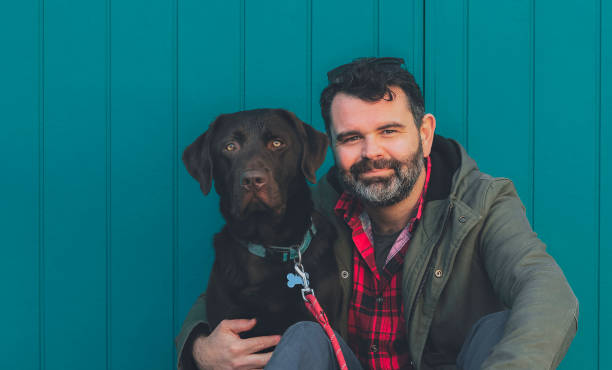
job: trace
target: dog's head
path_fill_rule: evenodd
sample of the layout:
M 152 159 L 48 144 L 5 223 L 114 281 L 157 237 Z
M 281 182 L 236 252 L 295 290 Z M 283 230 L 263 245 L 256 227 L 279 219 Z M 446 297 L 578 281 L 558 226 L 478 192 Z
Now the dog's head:
M 204 195 L 209 193 L 214 179 L 215 188 L 221 199 L 221 210 L 226 219 L 242 220 L 262 214 L 270 214 L 280 218 L 284 215 L 288 198 L 294 196 L 293 192 L 303 190 L 306 179 L 313 183 L 317 181 L 315 172 L 323 162 L 327 148 L 328 140 L 326 135 L 317 131 L 297 118 L 293 113 L 280 109 L 258 109 L 219 116 L 202 135 L 186 148 L 183 154 L 183 161 L 189 173 L 197 180 Z

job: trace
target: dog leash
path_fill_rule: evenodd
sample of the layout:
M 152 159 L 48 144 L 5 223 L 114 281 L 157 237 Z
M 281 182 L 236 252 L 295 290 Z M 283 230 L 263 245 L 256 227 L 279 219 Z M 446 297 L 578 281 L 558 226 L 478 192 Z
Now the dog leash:
M 304 271 L 304 268 L 301 262 L 301 253 L 298 248 L 297 255 L 298 253 L 297 260 L 294 264 L 294 269 L 298 275 L 291 273 L 287 274 L 288 286 L 292 287 L 298 284 L 302 285 L 301 293 L 306 307 L 316 320 L 322 327 L 331 342 L 336 358 L 340 370 L 347 370 L 347 365 L 338 341 L 330 325 L 324 310 L 320 305 L 314 293 L 313 289 L 309 287 L 309 274 Z

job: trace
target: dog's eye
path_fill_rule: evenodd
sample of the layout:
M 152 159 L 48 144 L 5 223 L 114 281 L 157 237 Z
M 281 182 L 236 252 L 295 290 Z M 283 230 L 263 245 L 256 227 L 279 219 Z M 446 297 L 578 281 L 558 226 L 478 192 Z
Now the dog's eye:
M 282 141 L 278 139 L 273 139 L 275 140 L 271 140 L 268 145 L 270 148 L 271 149 L 276 150 L 274 149 L 279 149 L 285 146 L 285 145 Z
M 234 151 L 238 149 L 238 145 L 235 143 L 231 142 L 227 144 L 226 145 L 224 149 L 229 152 Z

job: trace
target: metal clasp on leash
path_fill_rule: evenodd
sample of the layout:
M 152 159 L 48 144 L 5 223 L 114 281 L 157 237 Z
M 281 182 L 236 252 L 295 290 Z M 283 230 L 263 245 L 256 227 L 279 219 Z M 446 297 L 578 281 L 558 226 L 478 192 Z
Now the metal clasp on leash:
M 302 280 L 303 282 L 301 292 L 304 301 L 308 301 L 305 296 L 308 294 L 314 294 L 314 290 L 309 287 L 309 279 L 308 281 L 309 275 L 305 271 L 303 266 L 301 262 L 301 251 L 298 249 L 297 261 L 295 261 L 294 268 L 295 271 Z

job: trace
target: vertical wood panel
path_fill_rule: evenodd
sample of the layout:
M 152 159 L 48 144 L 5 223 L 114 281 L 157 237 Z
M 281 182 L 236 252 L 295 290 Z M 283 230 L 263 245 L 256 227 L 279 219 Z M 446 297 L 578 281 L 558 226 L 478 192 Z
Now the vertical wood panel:
M 413 74 L 420 87 L 423 88 L 423 42 L 424 38 L 423 31 L 423 0 L 412 0 L 408 1 L 398 0 L 386 0 L 380 2 L 380 20 L 379 24 L 380 32 L 380 40 L 379 44 L 380 52 L 380 56 L 401 57 L 405 60 L 407 69 Z
M 600 213 L 599 228 L 600 232 L 599 257 L 600 264 L 599 275 L 599 295 L 600 299 L 599 314 L 599 369 L 612 369 L 612 323 L 612 295 L 612 278 L 607 269 L 612 263 L 612 143 L 612 40 L 612 4 L 608 1 L 600 1 L 601 10 L 601 57 L 600 62 L 601 76 L 600 151 L 600 182 L 599 186 L 600 202 L 599 207 Z
M 150 369 L 167 369 L 175 365 L 171 340 L 173 333 L 173 200 L 174 155 L 176 151 L 174 133 L 176 55 L 175 46 L 175 2 L 171 0 L 135 1 L 113 3 L 111 9 L 111 116 L 112 120 L 111 141 L 111 202 L 112 208 L 111 231 L 112 236 L 110 305 L 111 309 L 111 369 L 123 369 L 136 367 Z
M 219 199 L 214 189 L 205 198 L 196 180 L 189 175 L 180 159 L 183 150 L 197 138 L 219 114 L 237 111 L 241 109 L 241 36 L 240 31 L 241 7 L 240 0 L 223 3 L 190 0 L 179 2 L 179 99 L 178 103 L 179 123 L 179 161 L 178 165 L 179 181 L 179 218 L 178 289 L 177 321 L 174 328 L 179 328 L 195 300 L 206 288 L 214 253 L 212 245 L 213 235 L 221 230 L 223 222 L 219 212 Z M 224 31 L 219 33 L 219 24 L 224 25 Z
M 45 238 L 44 242 L 45 300 L 44 334 L 45 338 L 45 360 L 43 367 L 50 369 L 81 369 L 85 365 L 91 369 L 106 369 L 106 183 L 105 178 L 106 150 L 106 1 L 100 0 L 85 3 L 68 0 L 44 2 L 44 62 L 44 87 L 45 205 Z M 82 338 L 87 332 L 87 341 Z
M 319 101 L 321 92 L 327 85 L 327 72 L 340 65 L 351 62 L 354 58 L 376 56 L 378 40 L 374 40 L 374 23 L 371 11 L 373 7 L 373 0 L 340 0 L 332 2 L 320 0 L 312 0 L 312 114 L 312 124 L 316 128 L 324 132 L 324 124 L 321 116 Z M 324 163 L 317 173 L 318 178 L 324 175 L 334 162 L 332 153 L 329 149 Z
M 469 113 L 468 139 L 470 150 L 480 169 L 495 176 L 509 177 L 514 183 L 529 214 L 532 209 L 532 87 L 531 0 L 526 0 L 507 2 L 492 2 L 484 0 L 471 0 L 470 5 L 469 44 L 469 97 L 467 109 Z
M 425 31 L 427 36 L 425 40 L 425 84 L 424 88 L 425 94 L 426 110 L 434 114 L 437 119 L 437 133 L 453 138 L 467 147 L 467 140 L 466 132 L 467 124 L 467 79 L 468 47 L 467 43 L 468 21 L 468 0 L 447 2 L 431 1 L 425 1 Z
M 39 99 L 40 69 L 40 31 L 39 0 L 20 2 L 3 2 L 0 6 L 0 49 L 10 58 L 0 57 L 0 166 L 2 172 L 0 183 L 0 243 L 0 272 L 1 290 L 4 297 L 0 310 L 0 314 L 3 318 L 3 333 L 0 337 L 0 368 L 31 370 L 39 368 L 39 249 L 39 125 L 40 103 Z
M 259 1 L 245 1 L 245 17 L 244 21 L 245 33 L 245 105 L 246 109 L 270 107 L 274 108 L 281 107 L 292 111 L 301 119 L 305 120 L 310 109 L 308 96 L 309 72 L 307 39 L 307 1 L 291 2 L 281 0 Z
M 561 367 L 565 369 L 592 369 L 597 367 L 598 330 L 597 305 L 598 268 L 597 205 L 598 172 L 599 58 L 599 26 L 598 1 L 567 1 L 560 7 L 557 1 L 538 0 L 535 4 L 535 203 L 534 219 L 536 230 L 549 246 L 548 250 L 561 265 L 580 302 L 579 331 Z
M 324 125 L 321 117 L 319 101 L 321 92 L 327 84 L 327 72 L 340 65 L 351 62 L 354 58 L 376 56 L 377 42 L 374 38 L 374 23 L 371 11 L 374 0 L 358 0 L 354 1 L 342 0 L 327 2 L 320 0 L 312 0 L 312 92 L 313 96 L 312 117 L 314 125 L 320 130 L 324 130 Z

